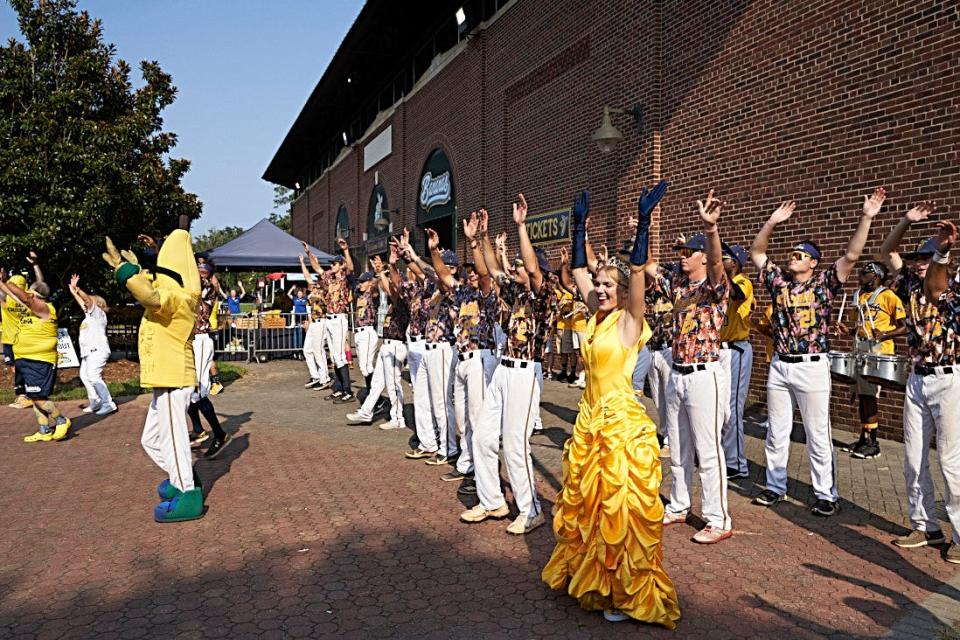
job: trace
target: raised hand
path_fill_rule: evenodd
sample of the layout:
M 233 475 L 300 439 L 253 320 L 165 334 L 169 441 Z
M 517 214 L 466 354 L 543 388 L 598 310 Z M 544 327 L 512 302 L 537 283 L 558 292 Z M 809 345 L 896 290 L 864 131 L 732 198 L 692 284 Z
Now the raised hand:
M 627 219 L 626 224 L 628 233 L 631 235 L 635 235 L 638 228 L 639 223 L 639 219 L 637 216 L 631 215 Z
M 105 241 L 106 245 L 106 251 L 101 255 L 110 267 L 116 269 L 123 261 L 122 257 L 109 236 L 107 236 Z
M 478 213 L 478 233 L 481 237 L 487 235 L 488 231 L 489 213 L 483 208 L 481 208 Z
M 597 256 L 598 260 L 601 265 L 605 265 L 609 264 L 609 253 L 607 245 L 603 244 L 601 249 Z
M 722 208 L 725 203 L 714 197 L 714 191 L 712 188 L 704 201 L 697 200 L 698 209 L 701 219 L 708 225 L 716 225 L 721 213 Z
M 518 202 L 513 203 L 513 220 L 518 225 L 524 224 L 528 213 L 528 206 L 523 193 L 518 193 Z
M 152 236 L 145 234 L 139 234 L 137 237 L 137 241 L 138 241 L 157 252 L 159 248 L 156 240 Z
M 569 251 L 565 246 L 560 248 L 560 262 L 561 266 L 568 265 L 569 263 Z
M 651 191 L 644 187 L 638 200 L 638 217 L 641 223 L 646 219 L 649 220 L 650 216 L 655 208 L 667 191 L 668 185 L 667 180 L 661 180 Z
M 37 254 L 33 251 L 31 250 L 28 254 L 26 258 L 27 262 L 32 266 L 35 265 L 38 258 Z
M 337 240 L 337 244 L 340 249 L 345 252 L 349 249 L 349 246 L 346 239 L 344 238 L 338 238 Z
M 388 261 L 391 266 L 395 266 L 399 260 L 399 254 L 400 252 L 398 244 L 392 240 L 390 244 L 389 254 Z
M 73 290 L 77 289 L 79 283 L 80 277 L 78 274 L 73 274 L 70 279 L 69 288 Z
M 427 236 L 428 248 L 432 251 L 439 248 L 439 243 L 440 245 L 438 234 L 432 229 L 426 228 L 424 230 Z
M 943 254 L 948 252 L 957 239 L 957 229 L 955 223 L 948 221 L 942 221 L 937 223 L 936 250 Z
M 479 226 L 478 212 L 474 211 L 470 213 L 469 217 L 464 219 L 463 222 L 464 235 L 469 240 L 474 240 L 477 234 Z
M 676 238 L 675 245 L 678 246 L 685 244 L 687 239 L 685 234 L 681 233 L 679 233 Z
M 299 254 L 299 260 L 302 266 L 305 266 L 305 258 L 303 254 Z
M 789 219 L 793 214 L 796 207 L 795 201 L 783 201 L 780 205 L 771 215 L 768 222 L 775 224 L 779 224 Z
M 496 236 L 495 240 L 495 244 L 497 249 L 505 251 L 506 249 L 507 236 L 506 232 L 502 232 Z
M 579 228 L 586 229 L 587 222 L 589 214 L 589 192 L 584 190 L 576 196 L 572 210 L 573 223 L 575 228 Z
M 931 201 L 924 201 L 910 209 L 905 215 L 905 218 L 912 223 L 920 222 L 926 220 L 930 214 L 934 212 L 935 208 L 935 202 Z
M 305 241 L 301 241 L 302 246 L 304 250 L 305 254 L 309 256 L 311 252 L 309 247 L 307 243 Z
M 886 192 L 883 187 L 879 187 L 869 196 L 864 196 L 863 215 L 866 217 L 872 219 L 878 214 L 886 198 Z
M 376 256 L 371 258 L 369 262 L 372 270 L 376 273 L 380 273 L 383 270 L 384 266 L 380 257 Z

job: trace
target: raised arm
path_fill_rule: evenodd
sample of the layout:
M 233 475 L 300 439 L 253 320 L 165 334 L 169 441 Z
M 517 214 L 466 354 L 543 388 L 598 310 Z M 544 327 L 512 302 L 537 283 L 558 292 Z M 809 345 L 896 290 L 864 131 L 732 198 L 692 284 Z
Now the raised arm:
M 562 247 L 560 251 L 560 266 L 559 281 L 564 290 L 565 290 L 572 294 L 577 292 L 575 283 L 570 269 L 569 258 L 569 252 L 567 247 Z
M 635 345 L 642 335 L 645 310 L 646 276 L 644 267 L 648 261 L 649 233 L 653 212 L 668 189 L 668 182 L 660 181 L 651 191 L 644 187 L 638 200 L 638 210 L 636 230 L 630 256 L 630 275 L 628 296 L 625 306 L 624 323 L 621 327 L 621 339 L 625 345 Z
M 924 280 L 925 295 L 930 302 L 936 302 L 949 286 L 948 268 L 950 261 L 950 251 L 957 238 L 957 229 L 954 223 L 949 221 L 942 221 L 937 223 L 936 249 L 934 254 L 931 258 Z
M 489 217 L 488 213 L 485 209 L 481 209 L 479 214 L 480 218 L 480 223 L 478 233 L 485 267 L 492 278 L 497 280 L 507 276 L 499 260 L 496 252 L 490 240 L 488 228 Z
M 873 219 L 877 216 L 885 200 L 886 193 L 884 188 L 879 187 L 870 195 L 864 197 L 863 212 L 856 230 L 848 243 L 845 254 L 837 262 L 837 277 L 841 282 L 845 282 L 852 272 L 863 251 Z
M 354 273 L 354 265 L 347 241 L 343 238 L 339 238 L 337 241 L 338 246 L 342 251 L 344 259 L 344 263 L 347 273 Z
M 488 215 L 485 209 L 481 209 L 479 213 L 473 212 L 468 220 L 463 221 L 464 233 L 471 247 L 472 256 L 479 282 L 480 288 L 484 296 L 489 295 L 492 289 L 491 275 L 487 266 L 481 239 L 481 228 L 486 233 L 485 227 L 488 219 Z
M 324 272 L 324 270 L 315 255 L 314 256 L 306 242 L 301 241 L 305 253 L 310 263 L 311 268 L 317 275 L 322 276 Z M 308 281 L 312 281 L 311 277 Z
M 47 321 L 50 317 L 50 309 L 43 300 L 38 296 L 29 293 L 13 283 L 0 281 L 0 290 L 3 290 L 7 295 L 11 295 L 25 305 L 36 315 L 42 319 Z
M 400 257 L 400 249 L 396 239 L 391 239 L 388 261 L 389 263 L 386 280 L 386 290 L 392 301 L 396 302 L 399 298 L 401 294 L 402 282 L 401 275 L 397 267 Z
M 593 281 L 589 272 L 587 263 L 586 232 L 589 213 L 589 195 L 588 191 L 582 191 L 576 198 L 572 210 L 572 227 L 571 268 L 575 282 L 581 296 L 591 313 L 595 313 L 598 307 Z
M 886 237 L 880 249 L 877 259 L 885 265 L 893 278 L 902 270 L 903 262 L 899 252 L 899 247 L 906 230 L 914 223 L 924 221 L 934 211 L 935 203 L 931 201 L 924 201 L 909 210 Z
M 30 251 L 26 259 L 32 267 L 34 274 L 35 282 L 40 283 L 45 282 L 43 274 L 38 261 L 38 256 L 34 251 Z
M 456 286 L 457 282 L 448 267 L 443 263 L 442 256 L 439 245 L 439 238 L 436 232 L 431 229 L 425 229 L 428 241 L 428 248 L 430 252 L 433 269 L 440 284 L 448 289 L 452 289 Z
M 299 258 L 301 268 L 301 272 L 303 275 L 308 286 L 313 282 L 313 274 L 312 276 L 306 267 L 304 256 L 301 254 Z M 241 281 L 241 289 L 243 292 L 243 286 Z
M 724 203 L 718 199 L 714 198 L 714 190 L 710 189 L 705 201 L 697 201 L 699 213 L 704 225 L 704 232 L 706 240 L 707 273 L 711 284 L 715 286 L 726 280 L 726 274 L 722 262 L 722 247 L 717 222 L 720 216 Z
M 751 245 L 750 253 L 752 261 L 758 269 L 763 269 L 767 262 L 767 252 L 769 241 L 776 226 L 790 218 L 796 208 L 796 203 L 793 201 L 784 201 L 780 205 L 771 215 L 768 220 L 763 226 Z
M 287 292 L 287 296 L 292 299 L 294 298 L 294 294 L 297 286 L 296 284 L 292 284 L 290 288 Z
M 80 275 L 76 274 L 73 274 L 69 284 L 69 289 L 75 300 L 85 313 L 90 307 L 90 298 L 79 286 Z
M 246 293 L 242 280 L 238 278 L 238 285 L 240 289 L 240 298 L 241 300 L 245 297 Z M 304 271 L 306 266 L 303 265 L 301 259 L 301 266 Z M 309 285 L 310 281 L 308 279 L 307 284 Z

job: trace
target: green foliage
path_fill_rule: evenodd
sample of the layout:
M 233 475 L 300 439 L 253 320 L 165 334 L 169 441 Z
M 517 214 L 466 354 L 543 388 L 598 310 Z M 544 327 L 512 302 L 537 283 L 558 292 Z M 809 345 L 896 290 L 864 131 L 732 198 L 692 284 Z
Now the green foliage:
M 102 292 L 111 279 L 100 256 L 107 233 L 121 249 L 133 245 L 138 232 L 161 238 L 176 227 L 181 214 L 195 220 L 203 207 L 195 195 L 185 192 L 180 182 L 190 165 L 188 160 L 169 158 L 177 135 L 163 131 L 161 112 L 175 100 L 177 88 L 155 60 L 140 62 L 143 86 L 135 90 L 130 81 L 130 65 L 116 58 L 115 46 L 103 42 L 101 22 L 76 9 L 76 0 L 9 0 L 18 15 L 23 42 L 12 39 L 0 48 L 0 245 L 0 264 L 20 266 L 24 255 L 31 249 L 38 253 L 51 287 L 64 290 L 71 273 L 79 273 L 88 290 Z
M 292 205 L 295 195 L 294 191 L 281 185 L 274 185 L 274 210 L 270 215 L 268 220 L 281 229 L 289 233 L 291 230 L 291 211 Z
M 214 249 L 236 238 L 245 232 L 244 228 L 236 226 L 229 226 L 221 228 L 214 228 L 201 235 L 193 237 L 193 247 L 195 252 L 204 251 Z

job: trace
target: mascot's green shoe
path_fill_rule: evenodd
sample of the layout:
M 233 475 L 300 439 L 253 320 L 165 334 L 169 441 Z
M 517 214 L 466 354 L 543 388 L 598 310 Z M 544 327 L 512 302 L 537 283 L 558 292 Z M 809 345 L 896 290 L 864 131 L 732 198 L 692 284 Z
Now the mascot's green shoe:
M 203 497 L 202 490 L 198 487 L 163 502 L 156 506 L 154 511 L 155 521 L 159 523 L 178 522 L 197 519 L 203 516 Z
M 183 492 L 181 491 L 168 480 L 165 480 L 158 485 L 157 490 L 160 499 L 164 501 L 168 501 L 176 497 L 183 495 Z

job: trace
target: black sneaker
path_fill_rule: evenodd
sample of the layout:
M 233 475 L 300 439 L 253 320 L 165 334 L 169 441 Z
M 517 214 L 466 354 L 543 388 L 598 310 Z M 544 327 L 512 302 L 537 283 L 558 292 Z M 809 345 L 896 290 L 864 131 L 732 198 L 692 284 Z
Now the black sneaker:
M 373 411 L 374 415 L 384 413 L 388 411 L 390 407 L 388 399 L 382 398 L 376 402 Z
M 727 468 L 727 479 L 742 479 L 749 478 L 749 473 L 746 471 L 742 471 L 738 469 L 732 468 Z
M 333 384 L 332 380 L 329 380 L 325 382 L 316 382 L 318 383 L 312 387 L 316 390 L 324 390 L 330 388 Z
M 197 433 L 192 432 L 189 439 L 191 448 L 195 448 L 199 447 L 202 443 L 208 440 L 209 434 L 205 431 L 201 431 L 203 432 Z
M 881 455 L 879 444 L 875 442 L 869 441 L 855 448 L 851 455 L 853 458 L 862 459 L 875 458 Z
M 203 455 L 205 459 L 213 459 L 218 456 L 230 441 L 231 440 L 231 436 L 228 432 L 223 439 L 214 438 Z
M 355 401 L 355 396 L 351 393 L 346 393 L 334 398 L 333 401 L 334 404 L 342 404 Z
M 543 379 L 546 380 L 553 380 L 554 376 L 553 372 L 548 370 L 548 371 L 543 374 Z
M 466 480 L 458 487 L 457 492 L 460 495 L 477 495 L 477 490 L 475 482 L 472 480 Z
M 866 439 L 863 435 L 859 440 L 853 443 L 846 445 L 841 446 L 840 449 L 841 452 L 851 453 L 855 451 L 867 443 Z
M 440 466 L 445 464 L 449 464 L 451 458 L 443 455 L 436 453 L 429 458 L 425 460 L 425 464 L 433 466 Z
M 824 517 L 829 517 L 835 515 L 839 510 L 839 506 L 836 502 L 820 499 L 818 499 L 811 508 L 811 512 L 815 515 L 818 515 Z
M 467 473 L 465 474 L 460 472 L 456 469 L 454 469 L 441 476 L 441 480 L 449 482 L 463 480 L 472 477 L 474 473 Z
M 752 500 L 753 504 L 764 506 L 771 506 L 784 500 L 784 496 L 771 490 L 764 490 Z
M 341 391 L 335 391 L 332 393 L 327 395 L 322 399 L 327 400 L 335 400 L 340 398 L 344 395 Z
M 310 389 L 315 387 L 320 384 L 320 380 L 318 379 L 310 379 L 304 384 L 304 388 Z

